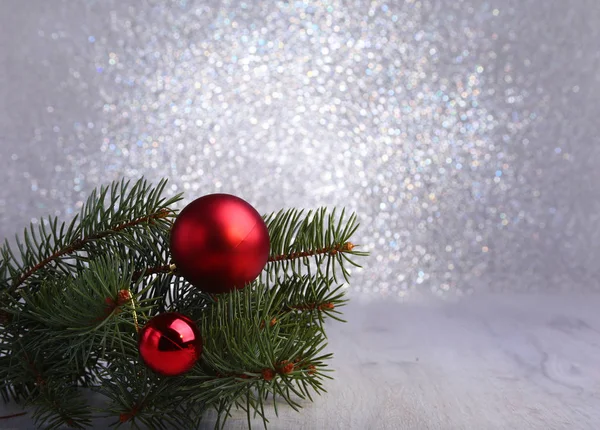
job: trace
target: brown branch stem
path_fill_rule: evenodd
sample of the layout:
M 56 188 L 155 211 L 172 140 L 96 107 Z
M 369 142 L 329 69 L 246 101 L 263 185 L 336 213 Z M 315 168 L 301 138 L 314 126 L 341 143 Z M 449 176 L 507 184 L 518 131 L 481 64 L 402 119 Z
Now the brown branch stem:
M 27 412 L 19 412 L 21 413 L 16 413 L 8 415 L 2 416 L 0 416 L 0 420 L 3 419 L 8 419 L 17 417 L 22 416 L 27 414 Z
M 328 302 L 319 303 L 313 302 L 315 303 L 310 303 L 288 306 L 285 308 L 288 310 L 298 310 L 302 311 L 311 310 L 317 310 L 322 311 L 329 310 L 333 310 L 335 307 L 334 303 Z
M 282 375 L 287 375 L 291 373 L 295 370 L 300 370 L 307 369 L 309 375 L 313 375 L 316 371 L 316 368 L 313 364 L 307 363 L 300 365 L 301 358 L 297 358 L 293 361 L 283 360 L 275 365 L 274 368 L 265 368 L 257 372 L 253 371 L 248 373 L 256 373 L 256 376 L 250 376 L 242 373 L 238 374 L 234 373 L 224 374 L 217 372 L 214 378 L 209 379 L 212 381 L 216 381 L 220 379 L 233 377 L 250 380 L 258 380 L 263 379 L 270 382 L 277 374 Z
M 142 275 L 147 276 L 160 273 L 168 273 L 174 270 L 174 265 L 163 265 L 151 267 L 147 268 L 143 270 L 139 270 L 133 273 L 132 280 L 137 281 Z
M 334 255 L 340 252 L 347 252 L 352 250 L 355 245 L 350 242 L 343 243 L 337 244 L 336 245 L 319 249 L 292 253 L 272 256 L 269 257 L 268 261 L 271 262 L 286 260 L 289 260 L 306 257 L 317 255 L 326 254 Z

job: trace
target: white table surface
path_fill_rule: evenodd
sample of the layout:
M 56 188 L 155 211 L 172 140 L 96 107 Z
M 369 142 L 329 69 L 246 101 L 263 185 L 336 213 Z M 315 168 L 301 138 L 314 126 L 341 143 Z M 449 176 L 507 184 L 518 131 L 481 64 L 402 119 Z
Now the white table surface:
M 569 295 L 489 295 L 467 298 L 455 303 L 393 303 L 389 302 L 351 303 L 346 309 L 347 324 L 331 323 L 328 329 L 330 351 L 334 352 L 335 380 L 327 383 L 328 393 L 306 405 L 301 414 L 283 406 L 278 417 L 272 417 L 269 429 L 510 429 L 571 430 L 600 429 L 600 295 L 575 296 Z M 33 428 L 32 423 L 25 417 L 0 422 L 0 429 Z M 227 428 L 234 429 L 246 428 L 245 414 L 239 412 L 229 422 Z M 9 404 L 0 411 L 5 414 L 20 410 Z M 104 428 L 109 421 L 98 421 L 95 428 Z M 205 428 L 213 428 L 209 417 Z

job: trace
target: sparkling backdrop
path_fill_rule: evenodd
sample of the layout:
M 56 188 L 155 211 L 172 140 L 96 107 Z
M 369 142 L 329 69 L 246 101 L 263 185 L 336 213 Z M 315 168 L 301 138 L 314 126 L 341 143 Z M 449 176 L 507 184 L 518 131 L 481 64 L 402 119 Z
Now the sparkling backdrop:
M 577 0 L 567 2 L 454 0 L 434 1 L 222 1 L 92 0 L 83 2 L 0 2 L 0 149 L 0 235 L 10 237 L 30 221 L 49 213 L 70 219 L 94 187 L 122 177 L 170 178 L 171 192 L 185 191 L 187 201 L 210 192 L 229 192 L 243 197 L 264 213 L 284 207 L 344 206 L 359 213 L 362 227 L 356 240 L 373 253 L 364 270 L 357 273 L 351 292 L 360 297 L 449 297 L 483 291 L 600 290 L 600 231 L 599 214 L 600 154 L 600 73 L 600 2 Z

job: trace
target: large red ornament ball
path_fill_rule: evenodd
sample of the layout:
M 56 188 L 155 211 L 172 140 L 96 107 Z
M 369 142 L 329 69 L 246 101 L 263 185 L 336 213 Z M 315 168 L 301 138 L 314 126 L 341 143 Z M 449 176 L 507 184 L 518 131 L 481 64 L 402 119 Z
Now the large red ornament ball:
M 202 340 L 200 331 L 194 322 L 184 315 L 173 312 L 160 314 L 150 319 L 140 332 L 139 339 L 139 349 L 141 358 L 149 368 L 160 374 L 167 376 L 174 376 L 182 374 L 190 370 L 202 355 Z
M 247 202 L 235 196 L 227 194 L 212 194 L 197 199 L 184 208 L 176 219 L 171 231 L 171 247 L 172 257 L 177 269 L 185 279 L 203 291 L 211 293 L 223 293 L 242 288 L 258 276 L 267 262 L 270 249 L 270 243 L 268 229 L 261 215 Z

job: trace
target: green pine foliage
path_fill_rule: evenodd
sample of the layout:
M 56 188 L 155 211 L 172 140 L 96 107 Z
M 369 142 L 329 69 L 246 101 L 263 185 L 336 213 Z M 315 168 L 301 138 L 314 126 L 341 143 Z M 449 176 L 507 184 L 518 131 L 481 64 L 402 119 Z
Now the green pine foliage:
M 207 410 L 214 409 L 218 416 L 216 427 L 222 429 L 234 409 L 244 410 L 249 423 L 258 416 L 267 425 L 269 407 L 277 413 L 282 401 L 297 410 L 303 401 L 323 392 L 330 372 L 324 323 L 327 318 L 341 319 L 339 309 L 345 303 L 344 284 L 350 276 L 348 265 L 357 265 L 354 259 L 367 254 L 356 250 L 350 240 L 358 227 L 357 218 L 323 208 L 315 211 L 285 210 L 265 216 L 271 240 L 270 260 L 259 278 L 244 288 L 227 294 L 211 295 L 200 291 L 179 276 L 169 257 L 169 231 L 178 212 L 173 206 L 183 197 L 164 198 L 165 180 L 154 186 L 142 179 L 134 183 L 119 181 L 93 192 L 76 217 L 68 224 L 51 217 L 31 226 L 11 245 L 7 239 L 0 249 L 0 393 L 5 401 L 15 401 L 31 409 L 36 425 L 46 428 L 87 428 L 97 416 L 113 417 L 115 426 L 145 426 L 149 428 L 198 428 Z M 192 371 L 176 377 L 163 377 L 148 369 L 139 358 L 137 332 L 152 316 L 169 311 L 185 313 L 199 325 L 204 342 L 202 357 Z M 92 408 L 79 393 L 86 387 L 106 396 L 105 408 Z

